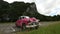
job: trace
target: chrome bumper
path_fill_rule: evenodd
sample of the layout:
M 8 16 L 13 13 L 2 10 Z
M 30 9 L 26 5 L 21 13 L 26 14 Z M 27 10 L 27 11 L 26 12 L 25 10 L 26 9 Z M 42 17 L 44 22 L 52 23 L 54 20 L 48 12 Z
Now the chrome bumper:
M 26 28 L 35 28 L 33 27 L 39 26 L 40 28 L 40 23 L 37 25 L 26 25 Z
M 30 28 L 32 28 L 38 26 L 36 25 L 28 25 L 25 27 Z

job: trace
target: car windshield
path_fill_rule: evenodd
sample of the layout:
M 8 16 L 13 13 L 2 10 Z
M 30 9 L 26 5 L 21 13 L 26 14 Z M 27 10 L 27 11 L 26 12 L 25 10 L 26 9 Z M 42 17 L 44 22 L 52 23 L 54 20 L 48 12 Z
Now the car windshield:
M 27 16 L 21 16 L 21 18 L 30 18 Z

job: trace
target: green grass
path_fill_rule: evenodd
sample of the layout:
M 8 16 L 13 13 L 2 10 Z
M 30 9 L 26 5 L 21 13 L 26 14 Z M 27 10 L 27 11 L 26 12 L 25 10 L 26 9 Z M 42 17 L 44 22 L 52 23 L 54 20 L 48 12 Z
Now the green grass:
M 22 32 L 18 32 L 15 34 L 60 34 L 60 23 L 54 23 L 56 24 L 52 24 L 47 26 L 40 27 L 38 30 L 34 30 L 27 32 L 28 31 Z

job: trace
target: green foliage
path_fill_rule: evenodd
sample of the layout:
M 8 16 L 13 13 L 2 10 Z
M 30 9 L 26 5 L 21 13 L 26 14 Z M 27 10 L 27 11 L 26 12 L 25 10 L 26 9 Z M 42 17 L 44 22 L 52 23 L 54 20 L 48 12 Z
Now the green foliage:
M 33 3 L 24 3 L 24 2 L 13 2 L 13 3 L 9 3 L 2 0 L 0 0 L 0 18 L 7 18 L 8 17 L 13 19 L 18 19 L 18 17 L 23 15 L 30 16 L 30 17 L 36 17 L 37 19 L 40 19 L 40 21 L 59 21 L 60 20 L 60 15 L 54 16 L 53 17 L 52 16 L 46 16 L 39 13 L 38 12 L 36 8 L 36 4 L 34 2 Z M 28 8 L 30 8 L 28 9 Z M 28 10 L 28 11 L 27 11 Z

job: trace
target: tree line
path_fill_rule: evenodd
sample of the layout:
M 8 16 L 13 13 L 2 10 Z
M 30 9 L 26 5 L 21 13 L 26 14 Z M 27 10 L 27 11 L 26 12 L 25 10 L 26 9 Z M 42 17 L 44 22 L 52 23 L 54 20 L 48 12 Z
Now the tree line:
M 9 3 L 2 0 L 0 0 L 0 22 L 1 22 L 5 21 L 3 22 L 7 21 L 11 22 L 9 21 L 16 21 L 20 16 L 24 15 L 37 18 L 38 19 L 41 21 L 59 21 L 60 19 L 60 15 L 55 16 L 57 15 L 53 16 L 46 16 L 39 13 L 38 12 L 36 8 L 36 6 L 34 2 L 32 3 L 30 3 L 18 2 Z

